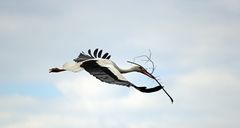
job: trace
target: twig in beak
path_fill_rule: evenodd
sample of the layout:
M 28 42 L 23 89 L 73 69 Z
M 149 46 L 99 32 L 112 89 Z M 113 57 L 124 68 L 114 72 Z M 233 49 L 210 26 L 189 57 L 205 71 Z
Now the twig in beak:
M 149 56 L 145 55 L 141 55 L 133 58 L 133 61 L 135 61 L 135 59 L 140 58 L 146 58 L 146 60 L 141 60 L 146 62 L 145 63 L 145 64 L 149 62 L 151 63 L 152 67 L 151 75 L 152 74 L 153 74 L 155 70 L 155 66 L 154 63 L 151 58 L 152 54 L 151 55 L 151 51 L 149 48 Z M 138 63 L 137 65 L 139 65 Z M 135 64 L 136 64 L 136 63 L 135 62 Z
M 153 79 L 157 82 L 159 86 L 158 86 L 151 88 L 140 88 L 134 87 L 136 88 L 142 92 L 151 93 L 151 92 L 155 92 L 161 89 L 163 89 L 163 90 L 167 95 L 170 99 L 173 104 L 173 99 L 172 98 L 160 83 L 156 78 L 156 77 L 153 76 L 152 73 L 147 72 L 147 70 L 145 68 L 138 64 L 134 62 L 128 61 L 126 62 L 137 65 L 142 67 L 143 68 L 142 73 L 148 76 Z

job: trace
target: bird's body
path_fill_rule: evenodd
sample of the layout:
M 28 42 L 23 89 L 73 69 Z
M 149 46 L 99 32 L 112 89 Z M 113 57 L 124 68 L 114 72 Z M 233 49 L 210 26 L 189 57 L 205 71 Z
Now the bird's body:
M 82 70 L 83 69 L 90 73 L 92 75 L 103 82 L 107 82 L 105 83 L 120 85 L 128 87 L 133 87 L 138 90 L 142 92 L 149 93 L 157 91 L 163 89 L 165 92 L 170 98 L 173 103 L 172 99 L 169 95 L 164 89 L 163 87 L 151 73 L 147 72 L 142 66 L 135 63 L 131 62 L 131 64 L 136 64 L 134 65 L 128 69 L 122 69 L 117 66 L 114 62 L 110 60 L 111 55 L 107 53 L 106 53 L 102 55 L 102 50 L 98 51 L 98 49 L 95 49 L 92 55 L 91 50 L 88 50 L 88 55 L 83 52 L 72 62 L 68 63 L 65 63 L 62 68 L 53 68 L 48 72 L 60 72 L 65 71 L 78 72 Z M 159 85 L 153 88 L 141 87 L 136 86 L 127 80 L 122 74 L 126 73 L 130 73 L 128 72 L 138 72 L 143 74 L 155 80 L 156 80 Z
M 120 68 L 112 61 L 110 59 L 111 56 L 107 53 L 105 53 L 102 57 L 102 50 L 98 51 L 98 49 L 95 49 L 92 56 L 91 50 L 88 50 L 88 55 L 83 52 L 72 62 L 65 63 L 62 68 L 54 68 L 50 69 L 50 72 L 60 72 L 65 71 L 78 72 L 84 69 L 92 75 L 103 82 L 105 82 L 111 84 L 121 85 L 129 87 L 133 87 L 141 91 L 145 91 L 142 89 L 146 89 L 146 87 L 138 87 L 133 84 L 126 79 L 122 74 L 132 72 L 140 72 L 150 77 L 154 77 L 151 74 L 146 71 L 143 67 L 139 65 L 135 65 L 128 69 L 122 69 Z
M 96 71 L 101 72 L 108 72 L 105 70 L 108 70 L 112 72 L 114 76 L 111 77 L 117 77 L 117 79 L 122 80 L 126 80 L 126 78 L 121 74 L 125 73 L 132 72 L 136 69 L 133 67 L 132 67 L 128 69 L 122 69 L 117 66 L 114 62 L 108 59 L 105 59 L 97 58 L 95 59 L 90 59 L 80 62 L 69 62 L 64 64 L 62 68 L 63 69 L 67 71 L 76 72 L 78 72 L 84 69 L 90 73 L 93 72 L 93 69 L 96 73 Z
M 122 69 L 117 66 L 114 62 L 108 59 L 96 58 L 92 59 L 85 60 L 81 62 L 70 62 L 66 63 L 63 65 L 62 70 L 66 71 L 77 72 L 82 71 L 80 70 L 84 69 L 92 75 L 103 82 L 107 82 L 105 83 L 120 85 L 129 87 L 131 86 L 137 88 L 139 88 L 137 87 L 128 81 L 127 80 L 122 74 L 125 73 L 132 72 L 137 70 L 136 68 L 138 67 L 134 66 L 128 69 Z M 139 87 L 141 90 L 143 87 Z
M 80 68 L 81 63 L 79 63 L 72 61 L 73 62 L 68 62 L 63 65 L 62 68 L 63 69 L 67 71 L 76 72 L 78 72 L 82 70 L 81 66 Z

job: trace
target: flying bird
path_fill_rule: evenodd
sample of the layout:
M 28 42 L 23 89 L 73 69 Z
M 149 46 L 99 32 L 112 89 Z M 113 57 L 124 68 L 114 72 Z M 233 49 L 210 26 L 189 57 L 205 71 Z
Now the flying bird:
M 88 54 L 81 52 L 77 58 L 73 59 L 73 62 L 69 63 L 65 63 L 62 68 L 53 68 L 49 69 L 49 73 L 56 73 L 65 71 L 78 72 L 82 70 L 83 69 L 101 81 L 106 83 L 120 85 L 128 87 L 133 87 L 138 90 L 142 92 L 149 93 L 157 91 L 161 89 L 163 89 L 165 92 L 170 98 L 173 103 L 172 99 L 164 89 L 162 85 L 156 80 L 156 78 L 144 68 L 140 65 L 133 62 L 128 61 L 129 63 L 134 64 L 133 66 L 127 69 L 123 69 L 117 66 L 114 62 L 110 60 L 111 56 L 108 52 L 103 54 L 103 50 L 95 49 L 93 53 L 89 48 L 88 53 Z M 140 87 L 135 85 L 128 81 L 122 74 L 129 73 L 131 72 L 138 72 L 143 74 L 157 81 L 159 85 L 160 86 L 152 87 L 154 88 Z

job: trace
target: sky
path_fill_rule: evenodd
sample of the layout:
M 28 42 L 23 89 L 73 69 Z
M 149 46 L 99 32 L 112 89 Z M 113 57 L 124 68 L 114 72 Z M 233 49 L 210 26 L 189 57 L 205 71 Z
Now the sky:
M 1 60 L 0 67 L 0 128 L 51 128 L 55 127 L 62 128 L 77 128 L 81 127 L 88 128 L 177 128 L 235 128 L 240 126 L 239 118 L 240 112 L 240 88 L 239 84 L 240 68 L 239 50 L 240 46 L 240 0 L 201 0 L 197 1 L 187 0 L 104 0 L 100 1 L 96 0 L 83 1 L 79 0 L 71 0 L 67 1 L 61 0 L 0 0 L 0 56 Z M 99 48 L 112 55 L 112 60 L 120 67 L 126 68 L 133 66 L 125 61 L 140 55 L 147 55 L 151 51 L 153 60 L 156 66 L 154 74 L 174 99 L 173 105 L 163 91 L 148 94 L 142 93 L 134 89 L 101 82 L 84 71 L 77 73 L 66 72 L 57 74 L 49 74 L 48 69 L 54 67 L 61 67 L 65 62 L 72 61 L 82 51 Z M 132 73 L 124 76 L 131 82 L 140 86 L 156 86 L 155 82 L 137 73 Z

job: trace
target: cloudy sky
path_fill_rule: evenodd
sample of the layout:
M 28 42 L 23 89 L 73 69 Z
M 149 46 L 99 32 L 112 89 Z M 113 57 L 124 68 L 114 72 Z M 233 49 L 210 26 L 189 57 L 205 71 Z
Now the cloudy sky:
M 62 128 L 156 128 L 211 128 L 215 127 L 222 128 L 235 128 L 240 126 L 239 118 L 240 112 L 240 87 L 239 83 L 240 69 L 240 35 L 240 2 L 236 0 L 201 0 L 197 1 L 187 0 L 118 0 L 91 1 L 71 0 L 67 1 L 61 0 L 0 0 L 0 56 L 1 60 L 0 67 L 0 128 L 51 128 L 55 127 Z M 131 67 L 125 60 L 131 60 L 135 57 L 144 54 L 148 54 L 149 48 L 152 53 L 152 58 L 157 66 L 154 75 L 158 76 L 167 91 L 171 94 L 175 101 L 172 105 L 167 96 L 161 91 L 150 94 L 144 94 L 131 88 L 111 85 L 101 82 L 84 71 L 77 73 L 68 72 L 57 74 L 49 74 L 48 69 L 62 64 L 75 58 L 81 51 L 85 51 L 91 48 L 101 48 L 112 54 L 112 60 L 122 67 Z M 140 85 L 154 86 L 156 83 L 135 72 L 126 76 L 131 82 Z

